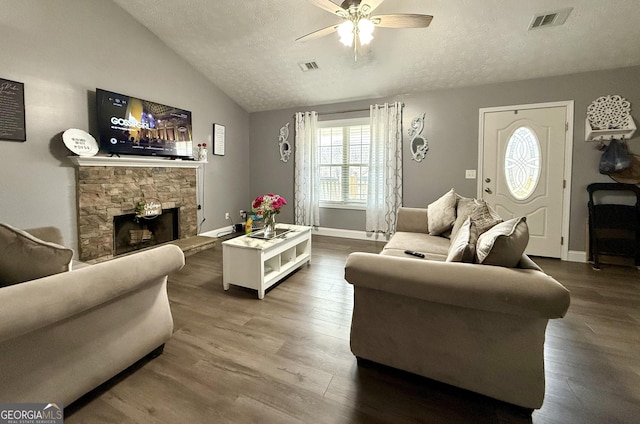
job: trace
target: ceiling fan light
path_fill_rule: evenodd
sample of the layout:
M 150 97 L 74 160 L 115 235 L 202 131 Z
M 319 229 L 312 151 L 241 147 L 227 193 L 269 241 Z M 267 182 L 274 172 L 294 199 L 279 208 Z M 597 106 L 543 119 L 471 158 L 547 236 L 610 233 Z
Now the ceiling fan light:
M 373 33 L 374 29 L 374 25 L 372 21 L 368 19 L 364 18 L 363 18 L 358 21 L 358 29 L 359 33 L 365 33 L 369 35 Z
M 366 45 L 370 43 L 373 38 L 372 34 L 374 29 L 374 25 L 370 19 L 363 18 L 358 21 L 357 28 L 358 26 L 358 34 L 359 40 L 361 45 Z
M 354 30 L 355 26 L 353 22 L 347 19 L 346 21 L 339 25 L 337 31 L 340 37 L 340 42 L 346 46 L 352 46 L 354 37 Z
M 369 44 L 374 37 L 373 36 L 371 33 L 366 33 L 363 32 L 359 33 L 359 41 L 361 45 L 365 45 Z
M 348 37 L 346 36 L 352 37 L 354 28 L 355 27 L 353 22 L 349 20 L 347 20 L 338 26 L 337 31 L 340 37 L 343 38 Z
M 350 47 L 353 45 L 353 35 L 348 35 L 350 36 L 345 36 L 340 38 L 340 42 L 344 45 Z

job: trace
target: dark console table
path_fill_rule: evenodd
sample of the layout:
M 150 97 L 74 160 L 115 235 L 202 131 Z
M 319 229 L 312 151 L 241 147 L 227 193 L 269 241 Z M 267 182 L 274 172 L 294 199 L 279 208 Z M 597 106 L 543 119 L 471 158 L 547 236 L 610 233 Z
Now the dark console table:
M 633 259 L 636 267 L 640 267 L 640 188 L 632 184 L 612 183 L 593 183 L 588 186 L 589 200 L 588 204 L 589 212 L 589 259 L 593 261 L 595 270 L 600 268 L 600 255 L 627 257 Z M 635 205 L 630 205 L 625 202 L 618 203 L 616 195 L 627 198 L 635 196 Z

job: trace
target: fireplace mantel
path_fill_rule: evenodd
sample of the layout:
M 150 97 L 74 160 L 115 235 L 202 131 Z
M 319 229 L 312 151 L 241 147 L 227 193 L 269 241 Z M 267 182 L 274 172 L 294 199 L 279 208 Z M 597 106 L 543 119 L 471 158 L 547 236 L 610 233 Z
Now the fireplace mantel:
M 145 157 L 127 156 L 123 157 L 97 156 L 69 156 L 69 160 L 76 166 L 100 166 L 123 167 L 146 167 L 189 168 L 198 168 L 207 162 L 204 161 L 195 161 L 152 157 Z

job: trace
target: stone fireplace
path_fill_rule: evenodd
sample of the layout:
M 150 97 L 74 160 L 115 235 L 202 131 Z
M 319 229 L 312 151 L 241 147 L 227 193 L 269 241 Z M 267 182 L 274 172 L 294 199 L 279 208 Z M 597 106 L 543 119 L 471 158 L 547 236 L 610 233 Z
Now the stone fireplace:
M 77 167 L 78 240 L 80 260 L 96 262 L 109 259 L 123 252 L 116 252 L 115 248 L 117 235 L 114 231 L 114 217 L 129 214 L 133 215 L 137 202 L 153 199 L 160 202 L 163 210 L 175 209 L 177 224 L 177 240 L 197 235 L 196 163 L 183 164 L 159 159 L 140 160 L 129 166 L 131 159 L 95 157 L 92 158 L 74 158 Z M 107 163 L 107 166 L 98 166 Z

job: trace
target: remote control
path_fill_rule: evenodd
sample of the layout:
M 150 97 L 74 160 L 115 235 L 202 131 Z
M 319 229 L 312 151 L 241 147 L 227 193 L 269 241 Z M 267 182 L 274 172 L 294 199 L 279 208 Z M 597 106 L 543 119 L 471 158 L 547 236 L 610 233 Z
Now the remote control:
M 407 254 L 418 257 L 423 258 L 425 258 L 425 255 L 422 253 L 410 250 L 405 250 L 404 253 Z

